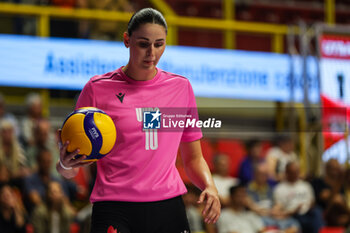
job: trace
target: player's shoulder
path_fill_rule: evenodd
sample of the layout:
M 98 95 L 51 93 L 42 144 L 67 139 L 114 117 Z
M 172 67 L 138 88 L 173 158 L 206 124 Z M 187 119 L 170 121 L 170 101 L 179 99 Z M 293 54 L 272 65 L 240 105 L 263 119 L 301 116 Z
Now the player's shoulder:
M 184 76 L 169 72 L 168 71 L 160 70 L 160 71 L 166 80 L 171 80 L 178 81 L 189 82 L 189 80 L 185 77 Z
M 112 80 L 112 79 L 116 74 L 117 76 L 117 72 L 115 71 L 110 71 L 112 72 L 108 72 L 104 74 L 98 75 L 94 75 L 96 76 L 91 77 L 89 81 L 92 83 L 100 82 L 103 81 L 108 80 Z
M 163 74 L 165 78 L 170 79 L 174 79 L 188 81 L 188 79 L 184 76 L 177 74 L 169 72 L 164 70 L 160 70 L 161 73 L 162 71 L 162 76 Z

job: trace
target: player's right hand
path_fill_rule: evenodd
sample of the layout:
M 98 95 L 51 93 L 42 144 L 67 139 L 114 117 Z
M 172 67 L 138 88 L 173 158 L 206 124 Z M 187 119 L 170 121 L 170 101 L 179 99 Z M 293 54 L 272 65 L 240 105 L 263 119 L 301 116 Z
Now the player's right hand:
M 67 150 L 69 143 L 69 141 L 63 142 L 61 140 L 61 130 L 60 128 L 57 132 L 58 136 L 59 143 L 58 143 L 60 154 L 60 162 L 63 166 L 63 169 L 68 170 L 64 168 L 74 168 L 83 166 L 91 164 L 93 162 L 83 162 L 84 159 L 86 159 L 87 155 L 83 155 L 78 158 L 76 158 L 80 151 L 81 150 L 77 149 L 76 150 L 72 152 L 68 152 Z

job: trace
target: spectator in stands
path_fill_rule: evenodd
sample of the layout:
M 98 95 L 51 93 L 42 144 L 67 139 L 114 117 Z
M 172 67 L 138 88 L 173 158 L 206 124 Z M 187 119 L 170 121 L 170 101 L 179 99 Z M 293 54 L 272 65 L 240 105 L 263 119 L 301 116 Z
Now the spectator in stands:
M 344 183 L 346 180 L 344 176 L 344 172 L 342 167 L 339 163 L 338 160 L 333 158 L 327 161 L 325 165 L 325 173 L 323 177 L 317 178 L 312 181 L 316 196 L 316 201 L 319 206 L 323 209 L 325 222 L 327 226 L 340 226 L 344 227 L 349 225 L 350 221 L 350 212 L 349 208 L 346 203 L 346 199 L 345 192 Z M 347 186 L 345 183 L 345 187 Z
M 35 124 L 33 129 L 34 143 L 33 145 L 29 145 L 26 151 L 26 156 L 28 164 L 28 167 L 30 167 L 32 171 L 36 171 L 38 165 L 36 160 L 36 156 L 41 149 L 43 148 L 47 148 L 51 153 L 53 158 L 53 162 L 51 166 L 51 173 L 56 176 L 59 176 L 57 171 L 55 167 L 55 161 L 58 161 L 59 157 L 59 153 L 57 145 L 57 141 L 52 131 L 50 122 L 46 119 L 39 119 Z
M 214 172 L 213 170 L 213 179 L 218 191 L 219 196 L 221 203 L 224 207 L 228 205 L 230 201 L 230 196 L 229 191 L 230 187 L 234 186 L 235 185 L 239 182 L 239 180 L 230 176 L 229 175 L 230 158 L 228 155 L 224 154 L 218 154 L 213 157 Z
M 45 148 L 41 148 L 38 152 L 37 157 L 38 171 L 27 177 L 24 182 L 24 192 L 25 198 L 29 201 L 25 202 L 30 213 L 34 207 L 42 203 L 45 199 L 46 190 L 50 182 L 53 181 L 60 182 L 63 187 L 67 196 L 69 192 L 64 182 L 60 179 L 52 175 L 51 171 L 52 157 L 51 151 Z
M 230 204 L 227 208 L 223 209 L 220 217 L 217 223 L 218 233 L 230 233 L 234 232 L 241 233 L 254 233 L 261 232 L 264 228 L 264 224 L 260 217 L 253 212 L 246 209 L 248 206 L 248 198 L 245 186 L 241 185 L 237 185 L 230 188 Z
M 41 120 L 43 117 L 43 105 L 42 100 L 40 95 L 36 93 L 32 93 L 27 96 L 26 100 L 27 114 L 23 118 L 21 121 L 21 139 L 25 148 L 34 144 L 34 139 L 33 130 L 35 125 L 37 121 Z
M 189 223 L 191 232 L 197 233 L 201 232 L 205 232 L 204 223 L 204 221 L 201 214 L 201 210 L 198 205 L 197 202 L 201 192 L 194 186 L 190 184 L 186 186 L 187 190 L 187 193 L 183 195 L 183 198 L 186 209 L 187 216 Z
M 273 215 L 277 217 L 281 216 L 285 217 L 289 216 L 294 218 L 298 221 L 302 228 L 302 232 L 313 233 L 318 233 L 320 228 L 323 226 L 322 212 L 321 209 L 314 205 L 315 199 L 314 193 L 311 185 L 307 182 L 300 179 L 300 171 L 299 166 L 297 162 L 289 162 L 286 166 L 285 171 L 286 179 L 278 184 L 275 188 L 273 195 L 275 205 L 273 209 Z
M 329 204 L 326 209 L 323 213 L 325 224 L 326 226 L 335 227 L 346 227 L 350 226 L 350 211 L 348 207 L 347 207 L 344 199 L 339 199 L 341 200 L 334 201 Z
M 60 233 L 66 233 L 70 232 L 70 227 L 73 222 L 75 214 L 70 205 L 65 197 L 64 193 L 61 186 L 59 182 L 49 181 L 47 188 L 46 197 L 46 201 L 37 206 L 34 210 L 31 217 L 31 222 L 33 226 L 35 233 L 51 233 L 55 232 Z
M 120 27 L 120 22 L 112 21 L 95 21 L 90 23 L 90 36 L 88 36 L 92 39 L 105 40 L 121 40 L 124 30 L 125 26 Z M 114 11 L 131 12 L 135 11 L 132 5 L 126 0 L 105 0 L 101 1 L 95 0 L 87 0 L 89 8 L 100 10 Z
M 269 171 L 269 175 L 271 179 L 278 182 L 284 179 L 285 169 L 287 163 L 291 161 L 297 161 L 297 156 L 295 152 L 294 151 L 294 141 L 291 136 L 286 134 L 282 134 L 277 137 L 276 141 L 276 145 L 268 150 L 266 155 L 266 159 L 268 166 Z
M 331 159 L 326 162 L 325 167 L 325 173 L 323 177 L 315 178 L 311 183 L 314 189 L 315 194 L 316 198 L 316 203 L 324 210 L 328 208 L 326 207 L 334 201 L 340 201 L 344 202 L 345 200 L 343 184 L 344 176 L 344 172 L 342 168 L 337 159 Z
M 11 182 L 10 172 L 6 165 L 4 163 L 0 163 L 0 186 L 7 184 L 10 184 Z
M 300 231 L 300 226 L 298 222 L 294 219 L 288 216 L 273 216 L 271 210 L 273 206 L 273 187 L 269 184 L 268 179 L 268 172 L 266 164 L 260 163 L 255 167 L 254 172 L 253 180 L 248 184 L 247 188 L 247 192 L 250 199 L 249 204 L 249 208 L 259 215 L 263 219 L 264 225 L 268 228 L 273 228 L 281 230 L 284 232 L 292 233 L 292 232 L 296 233 Z
M 25 165 L 26 165 L 26 159 L 23 153 L 23 151 L 17 138 L 14 131 L 14 127 L 12 123 L 6 120 L 0 121 L 0 163 L 5 165 L 10 173 L 11 179 L 15 179 L 19 182 L 24 176 L 28 175 L 29 172 Z
M 239 180 L 244 184 L 246 184 L 250 182 L 253 178 L 254 169 L 259 163 L 263 162 L 262 153 L 262 144 L 260 141 L 256 140 L 250 140 L 246 145 L 246 146 L 248 153 L 244 160 L 241 163 L 239 169 Z
M 12 114 L 6 111 L 6 103 L 3 95 L 0 92 L 0 123 L 3 119 L 4 120 L 8 121 L 12 123 L 15 131 L 15 135 L 18 137 L 20 132 L 19 129 L 18 121 L 17 121 L 16 117 Z
M 89 202 L 88 202 L 82 209 L 81 208 L 77 214 L 76 219 L 76 220 L 79 225 L 80 231 L 80 233 L 90 233 L 91 227 L 92 204 L 93 203 Z M 93 188 L 96 175 L 96 171 L 97 167 L 95 162 L 89 166 L 83 168 L 79 171 L 86 170 L 88 179 L 87 178 L 88 184 L 88 188 L 87 192 L 90 194 Z
M 344 181 L 344 191 L 345 199 L 347 202 L 347 207 L 350 208 L 350 168 L 348 168 L 345 170 Z
M 0 189 L 0 231 L 3 233 L 25 233 L 26 231 L 25 224 L 26 226 L 26 213 L 21 199 L 14 191 L 9 185 L 3 185 Z
M 93 205 L 90 203 L 89 203 L 86 205 L 81 209 L 79 211 L 76 215 L 76 219 L 75 220 L 79 226 L 79 233 L 90 233 L 91 231 L 91 223 L 92 209 Z

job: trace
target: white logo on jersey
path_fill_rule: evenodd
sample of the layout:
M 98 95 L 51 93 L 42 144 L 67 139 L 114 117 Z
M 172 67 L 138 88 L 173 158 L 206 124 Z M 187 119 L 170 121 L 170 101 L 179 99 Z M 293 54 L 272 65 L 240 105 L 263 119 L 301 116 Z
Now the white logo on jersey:
M 158 138 L 157 129 L 144 129 L 145 135 L 145 150 L 156 150 L 158 147 Z M 146 111 L 159 111 L 159 108 L 136 108 L 136 113 L 137 121 L 139 122 L 143 122 L 143 112 Z

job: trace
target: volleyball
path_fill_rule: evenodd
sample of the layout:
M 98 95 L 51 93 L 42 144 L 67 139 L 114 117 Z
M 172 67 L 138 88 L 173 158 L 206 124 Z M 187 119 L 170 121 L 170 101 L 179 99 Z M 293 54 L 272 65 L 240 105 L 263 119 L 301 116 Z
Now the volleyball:
M 115 143 L 117 134 L 113 120 L 103 111 L 97 108 L 91 107 L 83 107 L 85 108 L 80 108 L 72 112 L 65 120 L 62 126 L 61 137 L 61 141 L 63 142 L 70 141 L 66 151 L 72 152 L 79 148 L 80 151 L 76 158 L 80 157 L 82 155 L 86 155 L 87 157 L 84 162 L 96 161 L 106 156 L 111 150 Z

